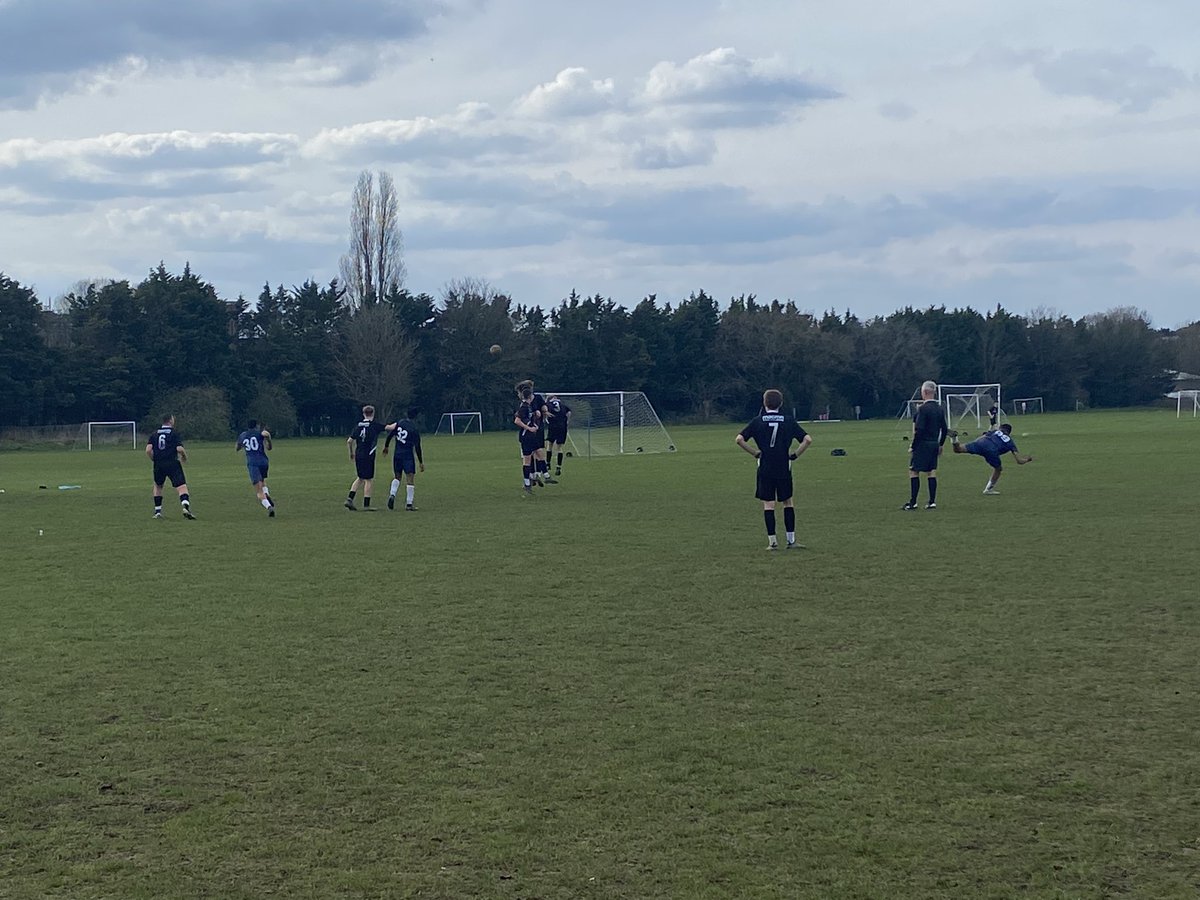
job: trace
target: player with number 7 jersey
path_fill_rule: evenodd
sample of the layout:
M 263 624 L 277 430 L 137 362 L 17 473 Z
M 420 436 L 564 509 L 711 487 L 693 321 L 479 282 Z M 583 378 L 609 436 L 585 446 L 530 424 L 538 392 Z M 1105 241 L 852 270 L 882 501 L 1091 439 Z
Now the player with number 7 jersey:
M 764 519 L 768 536 L 768 550 L 777 549 L 775 510 L 777 501 L 783 503 L 788 549 L 799 547 L 795 542 L 795 514 L 793 498 L 794 490 L 790 462 L 804 452 L 813 440 L 792 416 L 781 412 L 783 397 L 779 390 L 769 389 L 763 395 L 763 412 L 751 421 L 738 433 L 735 440 L 739 447 L 756 458 L 758 462 L 755 497 L 763 502 Z M 793 442 L 800 442 L 794 454 L 792 448 Z M 748 444 L 753 440 L 757 450 Z

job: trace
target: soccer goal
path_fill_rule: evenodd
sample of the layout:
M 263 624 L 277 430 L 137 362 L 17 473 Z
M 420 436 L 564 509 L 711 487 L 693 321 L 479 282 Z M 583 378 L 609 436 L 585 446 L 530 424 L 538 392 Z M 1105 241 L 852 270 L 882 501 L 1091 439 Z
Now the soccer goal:
M 447 412 L 443 413 L 434 432 L 435 435 L 440 434 L 458 435 L 465 434 L 482 434 L 482 420 L 481 413 L 477 411 L 467 412 Z
M 1044 412 L 1043 397 L 1033 397 L 1031 398 L 1020 398 L 1012 401 L 1012 409 L 1013 415 L 1023 415 Z
M 944 408 L 951 429 L 956 429 L 967 420 L 972 420 L 977 428 L 982 428 L 988 410 L 994 405 L 999 409 L 1001 405 L 1001 385 L 997 383 L 990 384 L 965 384 L 961 385 L 945 384 L 939 385 L 939 401 Z
M 919 396 L 919 389 L 918 396 L 905 402 L 899 411 L 897 418 L 902 421 L 906 420 L 910 422 L 915 418 L 916 413 L 923 401 Z
M 543 392 L 548 398 L 552 394 L 563 400 L 571 408 L 568 444 L 573 455 L 587 458 L 638 453 L 674 452 L 676 447 L 650 402 L 643 392 L 612 391 L 588 393 Z
M 97 449 L 137 449 L 138 444 L 136 423 L 132 421 L 89 421 L 80 426 L 80 431 L 76 444 L 80 447 L 86 446 L 87 451 Z
M 1181 418 L 1182 412 L 1190 408 L 1194 418 L 1200 415 L 1200 390 L 1182 390 L 1176 392 L 1177 406 L 1177 418 Z

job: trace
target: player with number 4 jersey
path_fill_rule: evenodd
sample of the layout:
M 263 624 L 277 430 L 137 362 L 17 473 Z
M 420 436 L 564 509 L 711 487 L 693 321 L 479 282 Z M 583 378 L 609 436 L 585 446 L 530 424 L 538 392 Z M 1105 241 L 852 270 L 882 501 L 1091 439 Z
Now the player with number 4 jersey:
M 782 412 L 783 395 L 780 390 L 770 389 L 763 394 L 763 412 L 744 427 L 735 438 L 737 445 L 758 460 L 758 465 L 755 496 L 763 503 L 764 519 L 768 537 L 768 550 L 776 550 L 778 546 L 776 535 L 776 502 L 783 502 L 787 548 L 792 550 L 803 546 L 796 543 L 795 528 L 794 490 L 790 463 L 809 448 L 813 440 L 793 417 Z M 793 442 L 799 442 L 799 447 L 793 452 Z M 749 446 L 751 439 L 757 447 Z

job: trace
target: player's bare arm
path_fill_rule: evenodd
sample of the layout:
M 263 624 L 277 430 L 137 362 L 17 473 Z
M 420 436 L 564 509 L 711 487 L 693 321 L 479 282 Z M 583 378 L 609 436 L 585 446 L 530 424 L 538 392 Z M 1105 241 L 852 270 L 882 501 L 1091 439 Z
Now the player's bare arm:
M 271 433 L 264 428 L 261 433 L 263 438 L 265 449 L 269 451 L 273 449 Z
M 188 456 L 186 449 L 182 445 L 177 448 L 177 455 L 180 462 L 183 463 L 187 462 Z
M 750 446 L 743 436 L 739 433 L 735 438 L 735 443 L 743 450 L 758 459 L 761 455 L 762 452 Z
M 348 452 L 350 460 L 354 462 L 356 449 L 356 443 L 355 438 L 351 437 L 347 439 Z
M 790 459 L 794 460 L 805 453 L 812 443 L 812 436 L 806 434 L 804 438 L 800 441 L 799 445 L 795 451 L 788 455 Z

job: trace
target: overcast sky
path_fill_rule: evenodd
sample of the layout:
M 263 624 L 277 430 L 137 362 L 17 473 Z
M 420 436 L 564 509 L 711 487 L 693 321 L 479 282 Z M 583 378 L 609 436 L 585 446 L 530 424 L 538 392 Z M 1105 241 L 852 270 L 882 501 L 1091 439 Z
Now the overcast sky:
M 573 289 L 632 306 L 650 292 L 671 303 L 703 288 L 724 304 L 737 293 L 792 300 L 807 310 L 850 309 L 862 317 L 929 304 L 1027 312 L 1046 307 L 1074 317 L 1123 305 L 1146 309 L 1157 327 L 1175 327 L 1200 318 L 1200 8 L 1194 0 L 922 0 L 904 5 L 886 0 L 618 0 L 589 4 L 519 0 L 220 0 L 0 0 L 0 270 L 51 300 L 86 278 L 141 278 L 161 260 L 175 273 L 187 262 L 225 298 L 256 297 L 262 286 L 331 279 L 347 246 L 350 191 L 363 168 L 391 172 L 400 193 L 409 289 L 437 294 L 450 278 L 479 277 L 523 303 L 554 306 Z

